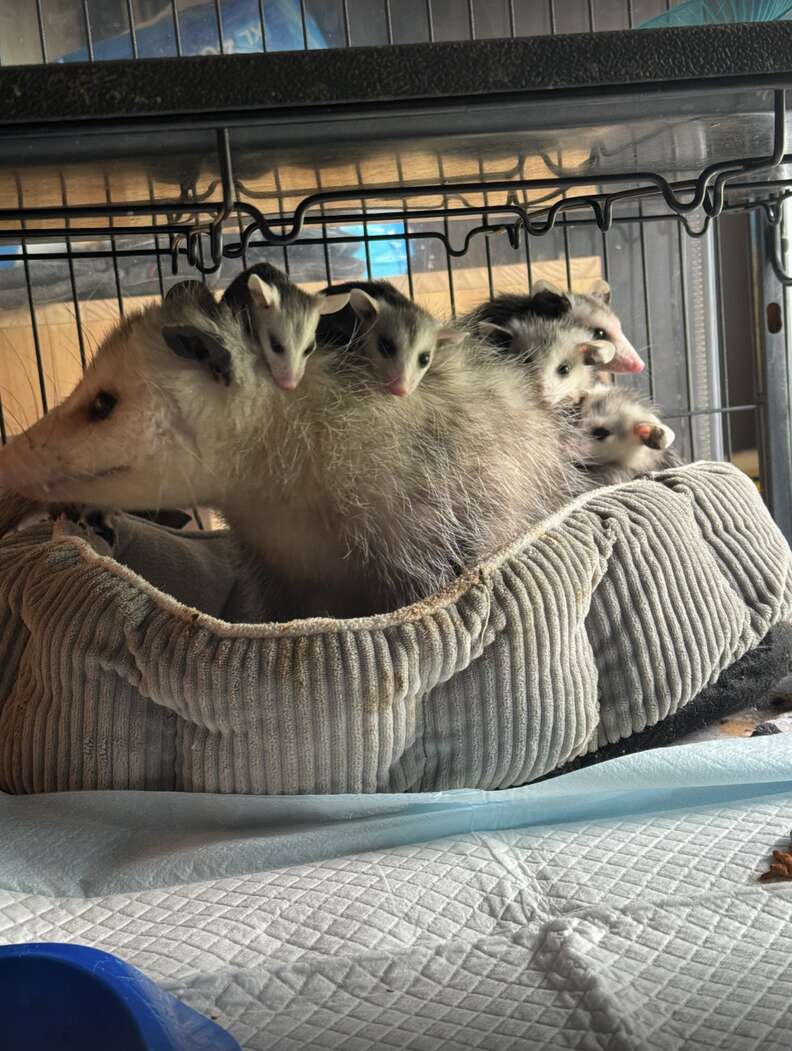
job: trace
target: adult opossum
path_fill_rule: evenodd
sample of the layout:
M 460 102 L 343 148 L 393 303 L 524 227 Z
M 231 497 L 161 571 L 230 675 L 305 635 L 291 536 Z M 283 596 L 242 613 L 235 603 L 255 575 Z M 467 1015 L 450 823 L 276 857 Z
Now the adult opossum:
M 347 616 L 386 611 L 436 591 L 456 574 L 512 540 L 567 499 L 578 486 L 576 472 L 563 461 L 557 421 L 539 405 L 523 367 L 474 342 L 437 363 L 411 398 L 387 397 L 365 362 L 346 354 L 312 355 L 299 390 L 285 395 L 273 385 L 268 368 L 238 316 L 194 287 L 179 286 L 164 302 L 127 318 L 107 337 L 79 385 L 64 402 L 0 452 L 0 486 L 39 500 L 114 508 L 208 506 L 220 509 L 247 555 L 251 573 L 260 582 L 263 608 L 272 620 L 323 614 Z

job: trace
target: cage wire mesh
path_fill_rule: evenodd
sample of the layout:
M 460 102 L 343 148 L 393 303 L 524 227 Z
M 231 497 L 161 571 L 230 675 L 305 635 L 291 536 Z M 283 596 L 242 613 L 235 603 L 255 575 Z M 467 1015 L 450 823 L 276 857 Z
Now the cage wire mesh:
M 241 268 L 264 259 L 286 270 L 295 281 L 315 290 L 332 281 L 385 277 L 441 317 L 462 313 L 489 296 L 505 291 L 527 291 L 540 276 L 572 290 L 585 290 L 598 276 L 609 280 L 624 328 L 648 364 L 644 374 L 620 379 L 654 399 L 676 432 L 679 452 L 686 458 L 744 457 L 741 464 L 754 474 L 752 424 L 739 450 L 732 447 L 732 420 L 742 414 L 752 420 L 760 410 L 753 384 L 731 391 L 724 335 L 722 276 L 715 223 L 702 238 L 690 239 L 674 217 L 655 219 L 640 200 L 620 212 L 620 221 L 604 235 L 591 220 L 563 219 L 544 237 L 522 237 L 516 245 L 502 233 L 472 235 L 466 254 L 449 254 L 442 239 L 460 247 L 471 232 L 488 223 L 486 194 L 473 197 L 467 215 L 424 218 L 412 214 L 421 201 L 402 201 L 404 215 L 394 219 L 391 200 L 386 221 L 376 202 L 358 202 L 363 216 L 349 222 L 329 207 L 303 233 L 298 244 L 272 248 L 254 234 L 236 259 L 225 258 L 219 271 L 203 278 L 213 287 L 224 288 Z M 660 0 L 565 0 L 557 3 L 528 0 L 133 0 L 0 0 L 0 63 L 7 65 L 286 50 L 611 30 L 636 27 L 675 6 Z M 106 332 L 127 312 L 163 294 L 173 282 L 196 275 L 182 258 L 177 277 L 171 271 L 168 235 L 140 236 L 128 220 L 118 221 L 117 235 L 90 238 L 91 219 L 66 221 L 80 228 L 78 251 L 71 237 L 0 243 L 0 440 L 7 441 L 68 393 Z M 105 166 L 92 174 L 94 196 L 109 202 L 162 197 L 161 181 L 148 174 L 147 187 L 131 186 Z M 207 169 L 195 172 L 165 165 L 163 180 L 193 202 L 213 197 L 221 174 Z M 270 214 L 288 215 L 297 198 L 294 186 L 283 187 L 276 169 L 265 196 Z M 46 185 L 47 199 L 67 205 L 74 186 L 61 174 L 57 185 Z M 237 186 L 244 199 L 256 204 L 256 187 L 246 185 L 245 161 L 234 158 Z M 352 158 L 344 171 L 347 185 L 365 187 L 370 174 Z M 300 171 L 307 192 L 322 187 L 323 171 Z M 400 182 L 412 178 L 398 154 L 393 160 Z M 23 207 L 28 188 L 17 180 L 17 201 Z M 246 218 L 238 213 L 229 220 L 241 233 Z

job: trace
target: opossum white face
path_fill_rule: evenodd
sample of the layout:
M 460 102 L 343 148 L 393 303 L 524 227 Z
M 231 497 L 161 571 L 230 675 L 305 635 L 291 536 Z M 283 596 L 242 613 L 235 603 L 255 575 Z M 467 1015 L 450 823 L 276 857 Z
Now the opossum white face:
M 639 373 L 645 368 L 645 364 L 624 333 L 619 319 L 610 306 L 612 296 L 610 286 L 603 280 L 596 281 L 587 294 L 562 292 L 549 282 L 540 279 L 532 286 L 532 295 L 545 290 L 564 297 L 569 300 L 571 307 L 569 318 L 587 331 L 590 338 L 596 341 L 607 341 L 614 346 L 615 353 L 607 365 L 605 370 L 616 373 Z
M 229 475 L 222 467 L 220 436 L 239 409 L 236 379 L 241 368 L 249 369 L 248 387 L 255 398 L 261 396 L 255 385 L 272 388 L 269 378 L 259 369 L 258 381 L 241 327 L 225 322 L 222 329 L 193 304 L 153 306 L 123 322 L 104 342 L 82 380 L 66 400 L 0 451 L 0 489 L 9 489 L 36 500 L 127 509 L 170 509 L 219 502 Z
M 320 315 L 339 311 L 348 301 L 347 295 L 312 296 L 293 286 L 282 292 L 275 285 L 266 282 L 256 274 L 252 274 L 248 280 L 251 303 L 251 323 L 275 383 L 281 390 L 293 391 L 302 380 L 308 358 L 316 348 L 316 330 Z
M 614 346 L 606 341 L 597 341 L 590 338 L 586 329 L 568 322 L 534 318 L 514 317 L 504 326 L 481 321 L 479 328 L 484 338 L 508 347 L 510 353 L 524 360 L 531 370 L 538 394 L 546 405 L 552 406 L 592 386 L 595 381 L 595 369 L 608 366 L 614 354 Z
M 375 372 L 389 392 L 396 396 L 408 396 L 418 386 L 436 358 L 449 352 L 463 342 L 464 334 L 461 330 L 441 327 L 430 315 L 413 305 L 397 306 L 371 296 L 362 289 L 353 289 L 349 295 L 349 303 L 359 320 L 361 327 L 360 343 Z
M 661 458 L 660 453 L 672 444 L 675 434 L 638 397 L 627 391 L 599 385 L 582 395 L 574 410 L 574 421 L 579 439 L 580 459 L 587 464 L 620 467 L 637 472 L 650 471 Z

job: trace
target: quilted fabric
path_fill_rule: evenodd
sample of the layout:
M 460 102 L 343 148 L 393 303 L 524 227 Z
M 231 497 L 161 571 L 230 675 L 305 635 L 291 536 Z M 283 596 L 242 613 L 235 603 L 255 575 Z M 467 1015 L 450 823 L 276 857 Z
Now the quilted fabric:
M 285 800 L 216 799 L 198 815 L 200 796 L 147 800 L 121 793 L 0 799 L 0 837 L 8 846 L 0 863 L 0 941 L 73 940 L 115 952 L 231 1031 L 247 1051 L 464 1051 L 558 1051 L 788 1051 L 792 1005 L 792 884 L 758 884 L 771 849 L 787 839 L 792 807 L 792 742 L 782 739 L 687 747 L 636 756 L 486 801 L 459 802 L 458 822 L 481 830 L 360 853 L 362 802 L 318 824 L 274 805 Z M 438 795 L 418 813 L 391 811 L 390 823 L 412 839 L 432 834 L 432 811 L 453 807 L 453 801 Z M 739 784 L 740 751 L 754 755 L 754 774 L 765 782 Z M 386 809 L 373 807 L 372 826 L 387 827 Z M 315 852 L 316 860 L 287 865 L 284 857 Z M 270 868 L 272 838 L 286 834 Z M 524 826 L 492 831 L 499 822 Z
M 440 594 L 401 611 L 357 621 L 316 620 L 254 626 L 235 623 L 241 593 L 231 571 L 233 555 L 225 536 L 189 538 L 121 515 L 115 520 L 117 560 L 104 556 L 63 528 L 22 530 L 0 543 L 0 788 L 15 793 L 90 788 L 135 788 L 266 794 L 427 791 L 459 787 L 502 788 L 531 781 L 607 742 L 618 741 L 680 709 L 792 611 L 791 553 L 748 479 L 730 466 L 703 463 L 588 494 Z

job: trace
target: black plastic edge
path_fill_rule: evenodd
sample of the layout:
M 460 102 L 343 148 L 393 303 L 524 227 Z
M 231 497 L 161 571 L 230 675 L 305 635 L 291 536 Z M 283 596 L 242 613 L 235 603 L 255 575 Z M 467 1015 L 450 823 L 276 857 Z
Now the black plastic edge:
M 476 98 L 501 94 L 515 96 L 553 92 L 553 96 L 671 88 L 696 82 L 702 87 L 767 86 L 792 79 L 792 22 L 775 22 L 610 32 L 510 39 L 417 44 L 250 55 L 212 56 L 9 67 L 0 68 L 0 126 L 116 121 L 120 124 L 147 118 L 287 110 Z

